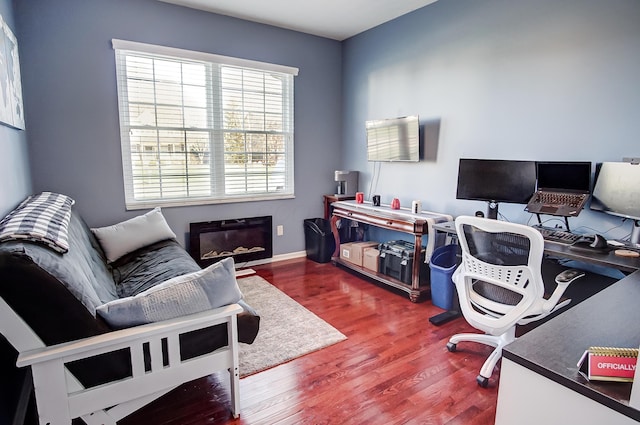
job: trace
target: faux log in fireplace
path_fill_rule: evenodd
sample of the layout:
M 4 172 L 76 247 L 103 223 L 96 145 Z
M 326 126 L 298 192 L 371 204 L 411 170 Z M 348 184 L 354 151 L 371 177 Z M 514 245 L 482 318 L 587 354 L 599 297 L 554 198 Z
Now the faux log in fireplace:
M 205 222 L 190 223 L 190 254 L 202 268 L 228 257 L 233 257 L 236 263 L 258 260 L 272 257 L 272 216 L 267 216 L 258 217 L 222 220 Z

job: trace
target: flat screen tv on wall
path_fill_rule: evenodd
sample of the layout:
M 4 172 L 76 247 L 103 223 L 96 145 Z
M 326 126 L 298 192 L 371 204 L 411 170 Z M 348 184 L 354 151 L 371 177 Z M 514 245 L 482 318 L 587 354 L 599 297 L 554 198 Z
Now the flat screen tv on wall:
M 416 115 L 404 117 L 366 121 L 367 145 L 367 155 L 368 161 L 399 162 L 417 162 L 420 160 L 419 147 L 419 117 Z

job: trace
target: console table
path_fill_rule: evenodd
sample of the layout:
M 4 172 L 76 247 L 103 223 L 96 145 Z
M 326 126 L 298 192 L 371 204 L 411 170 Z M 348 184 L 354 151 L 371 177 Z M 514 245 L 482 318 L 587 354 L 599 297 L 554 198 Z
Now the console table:
M 422 294 L 430 291 L 430 286 L 426 285 L 420 286 L 420 263 L 423 235 L 429 235 L 427 242 L 424 261 L 429 262 L 436 244 L 436 239 L 433 226 L 437 223 L 450 221 L 454 218 L 450 215 L 423 211 L 417 215 L 406 209 L 395 210 L 387 206 L 374 206 L 369 202 L 360 204 L 353 201 L 338 201 L 331 204 L 333 208 L 331 222 L 331 227 L 336 243 L 336 248 L 333 255 L 333 262 L 358 272 L 381 283 L 408 293 L 412 302 L 417 302 Z M 412 281 L 410 285 L 392 277 L 366 269 L 340 259 L 340 238 L 337 227 L 337 221 L 343 218 L 378 227 L 414 235 L 414 257 L 412 273 Z
M 345 195 L 329 194 L 323 195 L 324 201 L 323 200 L 324 208 L 324 218 L 328 220 L 331 218 L 331 210 L 332 212 L 331 206 L 333 202 L 340 201 L 355 200 L 355 196 Z

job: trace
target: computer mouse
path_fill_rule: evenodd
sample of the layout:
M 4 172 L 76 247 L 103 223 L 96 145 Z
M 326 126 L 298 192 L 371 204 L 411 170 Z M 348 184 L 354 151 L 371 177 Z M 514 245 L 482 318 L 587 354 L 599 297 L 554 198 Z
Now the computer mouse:
M 594 240 L 589 246 L 592 248 L 598 249 L 602 249 L 607 248 L 608 244 L 606 238 L 601 235 L 597 234 L 595 235 L 594 236 Z

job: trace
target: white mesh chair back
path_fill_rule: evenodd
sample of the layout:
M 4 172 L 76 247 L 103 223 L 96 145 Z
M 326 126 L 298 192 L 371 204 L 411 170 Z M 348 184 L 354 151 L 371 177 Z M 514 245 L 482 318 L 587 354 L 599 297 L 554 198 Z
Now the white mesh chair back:
M 455 223 L 462 254 L 462 261 L 452 278 L 456 286 L 463 315 L 471 325 L 492 335 L 501 335 L 528 316 L 541 313 L 540 308 L 544 298 L 544 285 L 541 273 L 541 267 L 544 245 L 543 237 L 537 230 L 523 225 L 469 216 L 461 216 L 456 219 Z

